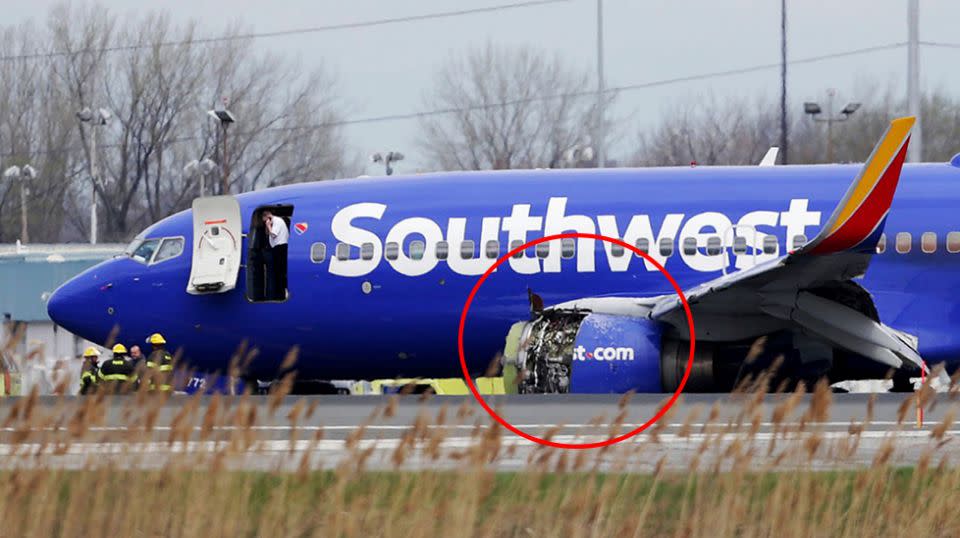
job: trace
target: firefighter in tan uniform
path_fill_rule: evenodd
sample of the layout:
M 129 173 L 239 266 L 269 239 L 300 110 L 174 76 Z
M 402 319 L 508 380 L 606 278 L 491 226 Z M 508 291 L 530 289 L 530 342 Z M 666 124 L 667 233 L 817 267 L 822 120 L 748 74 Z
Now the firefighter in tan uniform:
M 96 389 L 99 379 L 99 362 L 100 353 L 95 347 L 89 346 L 84 352 L 82 356 L 84 361 L 81 370 L 79 394 L 83 395 L 92 394 Z
M 152 351 L 147 359 L 145 375 L 149 390 L 156 390 L 162 392 L 168 392 L 172 391 L 173 373 L 173 357 L 166 348 L 166 339 L 159 333 L 154 333 L 146 340 L 152 347 Z

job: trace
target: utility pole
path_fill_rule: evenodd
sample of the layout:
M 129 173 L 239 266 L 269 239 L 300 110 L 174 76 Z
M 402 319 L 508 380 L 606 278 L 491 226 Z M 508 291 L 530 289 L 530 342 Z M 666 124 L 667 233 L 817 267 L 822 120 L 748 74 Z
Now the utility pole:
M 780 151 L 782 164 L 788 164 L 788 133 L 787 108 L 787 29 L 786 0 L 781 0 L 781 104 L 780 131 Z
M 827 109 L 827 116 L 826 120 L 827 126 L 827 163 L 834 163 L 833 140 L 833 134 L 832 136 L 834 119 L 833 108 L 833 103 L 836 93 L 836 89 L 830 87 L 827 91 L 828 98 Z
M 911 135 L 911 142 L 908 148 L 908 162 L 922 162 L 923 156 L 922 123 L 919 83 L 919 0 L 908 0 L 908 58 L 907 89 L 908 113 L 916 118 L 916 123 Z
M 603 168 L 606 164 L 606 154 L 605 147 L 606 135 L 605 112 L 605 89 L 604 68 L 603 45 L 603 0 L 597 0 L 597 73 L 598 77 L 597 92 L 597 111 L 598 115 L 597 132 L 597 140 L 592 144 L 596 147 L 597 157 L 597 164 L 598 168 Z

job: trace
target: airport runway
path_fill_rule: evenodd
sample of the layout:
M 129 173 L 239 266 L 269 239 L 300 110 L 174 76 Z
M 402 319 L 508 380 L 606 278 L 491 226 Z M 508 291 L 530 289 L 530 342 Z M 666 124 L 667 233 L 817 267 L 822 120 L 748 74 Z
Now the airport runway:
M 244 469 L 287 470 L 358 465 L 374 469 L 452 468 L 470 463 L 511 471 L 534 465 L 567 466 L 573 461 L 592 467 L 650 473 L 655 467 L 715 469 L 744 465 L 758 469 L 853 468 L 871 465 L 877 460 L 908 466 L 927 458 L 934 464 L 956 458 L 958 429 L 952 423 L 957 411 L 956 395 L 939 394 L 924 412 L 924 426 L 918 427 L 915 401 L 902 394 L 835 394 L 825 398 L 786 395 L 742 396 L 685 394 L 664 419 L 637 436 L 608 449 L 571 451 L 542 447 L 496 425 L 472 397 L 365 396 L 267 397 L 171 397 L 166 402 L 144 401 L 136 396 L 111 397 L 98 405 L 92 399 L 42 397 L 29 406 L 26 399 L 0 399 L 0 465 L 5 468 L 47 466 L 78 468 L 89 466 L 158 467 L 170 463 L 200 466 L 214 464 Z M 595 442 L 632 430 L 652 418 L 667 400 L 664 395 L 634 395 L 622 408 L 617 395 L 490 396 L 488 402 L 515 426 L 530 434 L 565 443 Z

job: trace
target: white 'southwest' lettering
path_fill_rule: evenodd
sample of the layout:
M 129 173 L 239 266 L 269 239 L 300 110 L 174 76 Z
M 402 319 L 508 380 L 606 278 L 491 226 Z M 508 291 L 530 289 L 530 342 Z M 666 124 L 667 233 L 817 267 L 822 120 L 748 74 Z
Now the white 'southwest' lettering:
M 686 216 L 682 213 L 667 213 L 656 229 L 649 215 L 631 215 L 628 222 L 609 214 L 593 217 L 581 214 L 567 214 L 567 197 L 554 197 L 549 199 L 544 217 L 531 214 L 532 204 L 513 204 L 507 217 L 482 217 L 478 238 L 475 220 L 470 227 L 466 217 L 451 217 L 443 224 L 426 217 L 409 217 L 393 224 L 384 239 L 363 225 L 365 220 L 381 221 L 388 207 L 379 203 L 356 203 L 340 209 L 333 218 L 331 226 L 335 240 L 357 249 L 367 242 L 374 246 L 371 259 L 353 256 L 345 261 L 331 256 L 329 270 L 333 275 L 353 277 L 363 276 L 375 270 L 382 261 L 385 242 L 400 245 L 397 259 L 386 260 L 395 271 L 406 276 L 419 276 L 434 270 L 438 262 L 436 244 L 446 239 L 450 248 L 446 263 L 453 272 L 474 277 L 483 273 L 496 261 L 487 256 L 487 244 L 494 240 L 499 248 L 499 258 L 518 242 L 527 242 L 538 237 L 574 232 L 601 235 L 618 238 L 630 245 L 646 244 L 648 255 L 664 266 L 668 258 L 661 250 L 661 242 L 669 242 L 675 255 L 694 271 L 714 272 L 730 266 L 742 269 L 780 255 L 780 241 L 776 253 L 763 253 L 765 239 L 778 226 L 785 230 L 786 248 L 791 248 L 794 236 L 807 236 L 807 227 L 820 226 L 821 212 L 808 210 L 809 200 L 792 198 L 786 211 L 760 210 L 747 212 L 734 224 L 731 218 L 723 213 L 711 211 Z M 560 241 L 550 242 L 549 254 L 543 259 L 527 254 L 509 260 L 510 270 L 522 274 L 559 271 L 569 263 L 563 259 Z M 594 239 L 578 239 L 574 262 L 577 272 L 595 272 L 598 249 Z M 603 242 L 602 257 L 612 272 L 627 272 L 636 258 L 629 250 L 622 252 L 609 242 Z M 411 240 L 421 240 L 427 245 L 422 257 L 411 258 L 407 246 Z M 724 248 L 721 253 L 711 255 L 704 250 L 710 237 L 719 237 Z M 736 236 L 744 239 L 748 248 L 735 253 L 730 248 Z M 699 248 L 696 253 L 684 253 L 683 242 L 692 238 Z M 464 241 L 473 241 L 473 253 L 466 258 L 461 254 Z M 644 261 L 646 271 L 656 270 L 652 263 Z

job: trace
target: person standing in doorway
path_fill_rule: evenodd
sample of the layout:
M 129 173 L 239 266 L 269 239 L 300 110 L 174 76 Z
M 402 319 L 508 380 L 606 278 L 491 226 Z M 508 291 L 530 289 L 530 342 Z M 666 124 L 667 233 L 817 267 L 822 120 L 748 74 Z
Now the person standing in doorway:
M 269 210 L 263 210 L 262 217 L 270 248 L 266 270 L 266 276 L 267 300 L 285 300 L 287 288 L 287 261 L 289 234 L 288 226 L 282 217 L 276 216 Z

